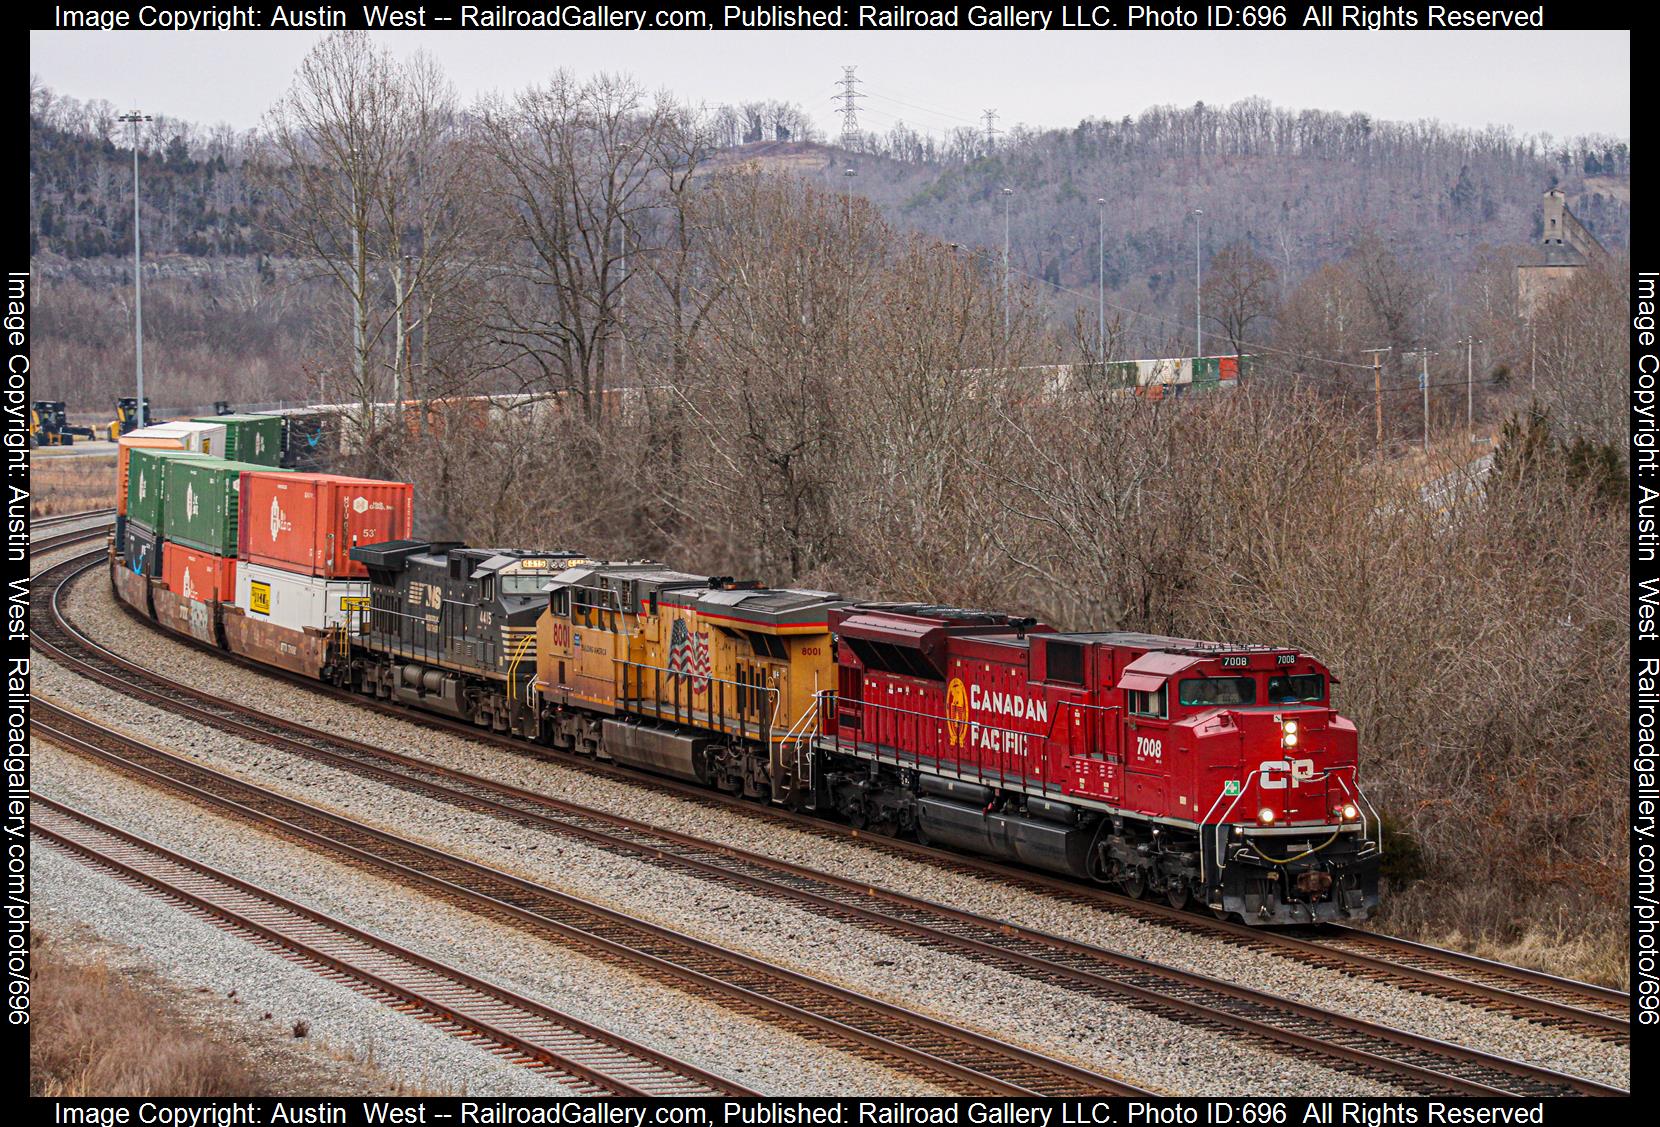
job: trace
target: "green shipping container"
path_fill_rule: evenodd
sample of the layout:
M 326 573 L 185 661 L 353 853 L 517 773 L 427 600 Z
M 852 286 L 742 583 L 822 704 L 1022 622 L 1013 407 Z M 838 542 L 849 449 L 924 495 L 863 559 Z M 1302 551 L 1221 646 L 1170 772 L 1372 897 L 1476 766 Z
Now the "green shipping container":
M 283 472 L 261 464 L 206 457 L 192 459 L 173 459 L 166 462 L 163 508 L 164 535 L 167 540 L 220 556 L 233 556 L 237 553 L 240 474 L 246 471 Z
M 1220 363 L 1218 357 L 1198 357 L 1193 359 L 1193 383 L 1217 383 L 1220 379 Z
M 162 533 L 163 511 L 165 491 L 164 467 L 168 461 L 180 459 L 205 459 L 205 455 L 191 451 L 142 448 L 133 448 L 128 451 L 128 474 L 127 519 L 158 534 Z
M 267 467 L 279 465 L 281 453 L 282 420 L 279 416 L 265 415 L 233 414 L 228 415 L 201 417 L 193 421 L 225 425 L 226 429 L 225 459 L 253 463 Z

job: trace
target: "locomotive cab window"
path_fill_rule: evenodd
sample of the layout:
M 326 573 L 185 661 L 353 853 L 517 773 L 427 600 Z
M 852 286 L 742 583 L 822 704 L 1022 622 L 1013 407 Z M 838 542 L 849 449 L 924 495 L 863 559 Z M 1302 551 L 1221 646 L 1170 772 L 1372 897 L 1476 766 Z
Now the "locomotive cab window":
M 1325 679 L 1323 674 L 1271 675 L 1268 685 L 1269 702 L 1273 704 L 1308 703 L 1318 703 L 1324 699 L 1326 692 Z
M 552 614 L 558 617 L 569 617 L 570 611 L 570 592 L 568 588 L 561 588 L 551 592 L 549 609 Z
M 1167 696 L 1168 684 L 1153 692 L 1128 691 L 1130 714 L 1163 720 L 1168 717 Z
M 1250 705 L 1255 704 L 1256 682 L 1252 677 L 1234 678 L 1198 678 L 1183 680 L 1179 688 L 1179 703 L 1184 706 L 1212 707 L 1221 706 Z

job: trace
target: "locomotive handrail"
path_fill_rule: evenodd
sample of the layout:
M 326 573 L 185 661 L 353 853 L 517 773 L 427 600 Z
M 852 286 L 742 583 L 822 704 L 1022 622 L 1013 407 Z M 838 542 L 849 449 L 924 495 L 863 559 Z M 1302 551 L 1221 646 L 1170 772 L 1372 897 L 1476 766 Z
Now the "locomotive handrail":
M 1213 841 L 1219 874 L 1228 867 L 1227 853 L 1224 844 L 1224 836 L 1236 825 L 1228 820 L 1235 809 L 1250 791 L 1258 787 L 1261 770 L 1248 772 L 1248 779 L 1216 823 L 1210 824 L 1208 819 L 1225 794 L 1219 795 L 1199 826 L 1202 833 L 1206 828 L 1214 828 Z M 1318 774 L 1309 777 L 1313 781 L 1323 781 L 1335 776 L 1347 795 L 1348 787 L 1340 773 L 1347 770 L 1354 782 L 1356 796 L 1362 800 L 1356 804 L 1361 814 L 1361 838 L 1370 841 L 1368 826 L 1376 812 L 1374 806 L 1360 792 L 1358 781 L 1358 764 L 1336 764 L 1322 768 Z M 1200 849 L 1201 880 L 1208 882 L 1204 850 Z M 1376 847 L 1382 852 L 1382 830 L 1381 817 L 1377 817 L 1378 834 Z M 1309 826 L 1305 827 L 1312 832 L 1324 827 Z
M 771 700 L 770 719 L 756 721 L 757 733 L 761 741 L 770 745 L 773 741 L 770 733 L 777 729 L 781 699 L 780 691 L 774 686 L 748 684 L 716 676 L 712 673 L 699 675 L 617 657 L 613 659 L 613 664 L 624 669 L 618 674 L 624 691 L 619 694 L 625 702 L 629 699 L 626 690 L 626 669 L 630 668 L 688 680 L 702 680 L 708 683 L 747 689 L 751 692 L 764 692 Z M 741 711 L 737 715 L 740 734 L 747 736 L 748 725 Z M 703 712 L 711 722 L 717 718 L 713 708 L 706 706 Z M 654 699 L 652 706 L 655 712 L 662 716 L 661 701 Z M 726 719 L 723 708 L 719 716 L 723 731 Z M 638 703 L 645 700 L 643 691 L 634 698 Z M 687 711 L 695 717 L 696 709 L 689 707 Z M 765 733 L 760 732 L 763 722 L 767 725 Z M 643 684 L 637 677 L 636 685 Z

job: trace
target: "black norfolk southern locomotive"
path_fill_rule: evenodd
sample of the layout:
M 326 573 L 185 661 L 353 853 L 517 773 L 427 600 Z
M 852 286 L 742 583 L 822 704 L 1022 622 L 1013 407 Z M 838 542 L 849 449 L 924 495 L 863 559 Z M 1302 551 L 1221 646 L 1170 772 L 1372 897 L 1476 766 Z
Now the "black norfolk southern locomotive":
M 353 549 L 350 554 L 369 570 L 371 599 L 360 623 L 355 678 L 359 690 L 454 716 L 503 732 L 537 733 L 537 711 L 530 688 L 536 675 L 536 623 L 548 605 L 544 589 L 552 576 L 585 558 L 573 552 L 470 548 L 457 543 L 399 540 Z

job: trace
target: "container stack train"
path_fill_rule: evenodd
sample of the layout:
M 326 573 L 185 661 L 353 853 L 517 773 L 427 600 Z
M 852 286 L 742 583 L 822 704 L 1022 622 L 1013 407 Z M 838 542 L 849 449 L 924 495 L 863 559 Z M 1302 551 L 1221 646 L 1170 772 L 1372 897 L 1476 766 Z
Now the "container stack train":
M 986 855 L 1267 926 L 1364 919 L 1377 908 L 1382 829 L 1359 784 L 1356 728 L 1330 705 L 1331 672 L 1298 648 L 1226 644 L 1125 632 L 1066 632 L 1011 614 L 911 603 L 862 603 L 838 595 L 680 572 L 653 561 L 597 561 L 577 549 L 481 548 L 415 539 L 412 485 L 228 461 L 216 435 L 186 431 L 173 449 L 127 447 L 110 574 L 119 600 L 168 629 L 258 662 L 553 748 L 955 849 Z M 236 453 L 250 454 L 253 423 L 221 424 Z

